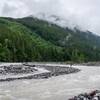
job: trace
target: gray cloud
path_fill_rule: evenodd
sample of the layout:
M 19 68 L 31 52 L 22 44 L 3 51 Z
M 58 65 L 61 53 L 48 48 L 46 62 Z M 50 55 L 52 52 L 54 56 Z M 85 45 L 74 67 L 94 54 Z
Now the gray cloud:
M 0 16 L 4 16 L 17 17 L 22 17 L 34 14 L 41 13 L 39 12 L 47 14 L 51 15 L 49 14 L 51 14 L 55 15 L 53 14 L 60 16 L 65 19 L 69 21 L 72 24 L 80 26 L 82 29 L 89 30 L 95 33 L 96 33 L 100 34 L 100 22 L 99 24 L 100 20 L 100 0 L 4 0 L 0 0 Z
M 5 3 L 3 7 L 2 14 L 5 16 L 9 16 L 16 12 L 17 8 L 15 6 L 11 6 Z

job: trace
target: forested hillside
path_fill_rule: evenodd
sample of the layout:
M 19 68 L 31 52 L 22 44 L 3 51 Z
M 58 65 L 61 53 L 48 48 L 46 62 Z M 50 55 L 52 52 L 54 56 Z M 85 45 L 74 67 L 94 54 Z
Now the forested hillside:
M 77 29 L 72 30 L 68 28 L 61 28 L 61 27 L 49 22 L 30 17 L 26 17 L 26 18 L 17 19 L 7 18 L 0 18 L 0 61 L 3 62 L 13 62 L 38 61 L 72 61 L 76 62 L 93 61 L 99 61 L 100 59 L 100 37 L 97 36 L 88 31 L 86 32 L 81 31 Z

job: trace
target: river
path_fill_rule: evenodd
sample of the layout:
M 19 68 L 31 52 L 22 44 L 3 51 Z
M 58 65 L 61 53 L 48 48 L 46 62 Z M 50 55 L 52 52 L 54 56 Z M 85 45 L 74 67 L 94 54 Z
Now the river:
M 55 77 L 52 77 L 48 79 L 44 79 L 36 80 L 35 79 L 29 80 L 19 80 L 8 82 L 0 82 L 0 100 L 67 100 L 71 97 L 78 94 L 91 91 L 91 90 L 100 89 L 100 67 L 92 66 L 79 66 L 75 65 L 77 66 L 72 66 L 81 69 L 81 71 L 77 73 L 67 75 L 63 75 Z

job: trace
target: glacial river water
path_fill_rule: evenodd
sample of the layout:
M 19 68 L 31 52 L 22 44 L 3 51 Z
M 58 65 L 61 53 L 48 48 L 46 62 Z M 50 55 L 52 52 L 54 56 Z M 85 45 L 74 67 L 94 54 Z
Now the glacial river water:
M 30 80 L 19 80 L 8 82 L 0 82 L 0 100 L 69 100 L 67 99 L 73 96 L 81 93 L 88 92 L 92 90 L 99 89 L 100 91 L 100 67 L 95 67 L 97 66 L 92 67 L 88 66 L 72 66 L 81 69 L 81 71 L 77 73 L 67 75 L 63 75 L 46 79 L 34 80 L 36 79 Z

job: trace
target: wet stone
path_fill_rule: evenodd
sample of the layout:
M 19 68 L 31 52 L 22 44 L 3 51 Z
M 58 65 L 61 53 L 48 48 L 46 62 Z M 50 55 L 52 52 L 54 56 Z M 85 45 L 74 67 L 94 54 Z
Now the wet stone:
M 100 100 L 100 91 L 98 90 L 94 90 L 96 91 L 93 91 L 89 93 L 80 94 L 80 95 L 72 97 L 73 98 L 67 99 L 70 100 Z

